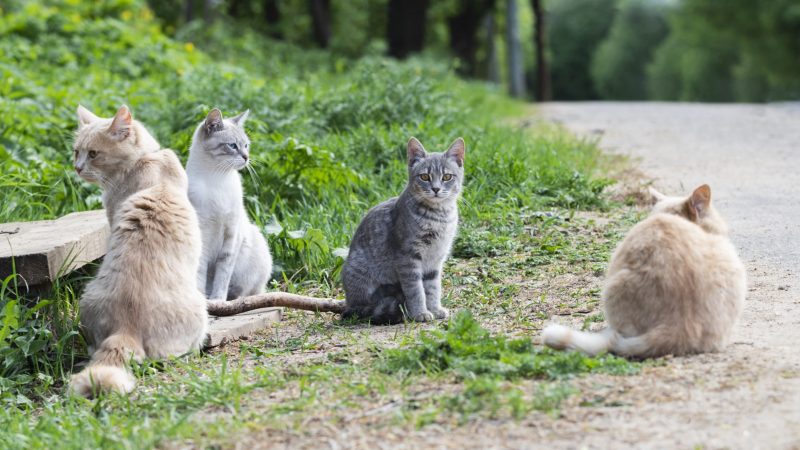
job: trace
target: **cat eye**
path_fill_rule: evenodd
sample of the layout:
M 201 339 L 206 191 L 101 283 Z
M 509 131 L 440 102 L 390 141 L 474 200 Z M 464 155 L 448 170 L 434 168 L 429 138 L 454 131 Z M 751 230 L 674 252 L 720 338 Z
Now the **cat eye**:
M 97 155 L 97 152 L 92 150 L 88 152 L 88 155 L 90 159 L 94 159 Z
M 419 178 L 424 181 L 430 181 L 430 175 L 426 173 L 424 173 L 419 175 Z
M 453 176 L 452 174 L 447 173 L 443 175 L 442 178 L 443 181 L 448 181 L 452 180 Z
M 235 143 L 230 143 L 228 144 L 227 144 L 230 148 L 234 150 L 238 150 L 238 145 Z

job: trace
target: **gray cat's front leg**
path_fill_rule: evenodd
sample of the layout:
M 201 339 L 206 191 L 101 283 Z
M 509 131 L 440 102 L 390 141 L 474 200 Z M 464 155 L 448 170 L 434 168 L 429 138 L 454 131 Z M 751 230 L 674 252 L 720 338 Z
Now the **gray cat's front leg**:
M 439 270 L 426 273 L 423 276 L 423 283 L 426 301 L 427 310 L 437 319 L 446 319 L 449 315 L 449 311 L 441 306 L 441 274 Z
M 242 240 L 239 231 L 236 230 L 224 236 L 222 247 L 214 265 L 213 283 L 211 292 L 209 299 L 219 299 L 226 300 L 230 282 L 241 245 Z
M 405 305 L 407 313 L 410 319 L 421 322 L 433 320 L 434 316 L 428 310 L 426 306 L 426 299 L 421 272 L 418 267 L 408 267 L 400 271 L 401 283 L 403 294 L 405 298 Z

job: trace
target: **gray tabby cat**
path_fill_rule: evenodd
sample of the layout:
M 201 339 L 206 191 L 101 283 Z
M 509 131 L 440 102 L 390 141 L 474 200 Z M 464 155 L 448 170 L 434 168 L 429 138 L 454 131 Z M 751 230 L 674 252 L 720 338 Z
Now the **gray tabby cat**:
M 229 299 L 257 294 L 263 291 L 272 269 L 272 258 L 266 241 L 258 228 L 250 222 L 243 203 L 243 193 L 239 171 L 248 164 L 250 142 L 243 127 L 249 111 L 244 112 L 230 119 L 224 119 L 219 109 L 213 109 L 195 130 L 186 167 L 189 183 L 189 199 L 197 212 L 202 233 L 203 249 L 198 272 L 198 288 L 210 299 Z
M 346 305 L 343 317 L 356 317 L 369 320 L 375 324 L 388 324 L 402 322 L 404 317 L 416 321 L 427 321 L 446 318 L 449 312 L 441 306 L 441 272 L 457 230 L 458 219 L 457 200 L 462 187 L 465 144 L 462 138 L 457 138 L 446 152 L 427 154 L 419 141 L 412 137 L 408 143 L 407 150 L 409 178 L 407 186 L 400 196 L 386 201 L 371 209 L 358 227 L 351 244 L 349 254 L 341 272 L 346 296 Z

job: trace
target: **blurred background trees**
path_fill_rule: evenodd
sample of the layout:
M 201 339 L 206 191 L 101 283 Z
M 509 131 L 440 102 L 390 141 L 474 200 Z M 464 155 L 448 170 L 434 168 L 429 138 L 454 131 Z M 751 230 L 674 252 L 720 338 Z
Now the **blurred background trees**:
M 800 98 L 800 0 L 569 0 L 150 0 L 150 5 L 162 21 L 175 31 L 192 21 L 232 21 L 257 30 L 270 37 L 308 48 L 325 48 L 345 59 L 380 53 L 401 59 L 420 56 L 440 60 L 448 58 L 459 75 L 503 85 L 514 96 L 539 100 L 644 99 L 698 101 L 768 101 Z

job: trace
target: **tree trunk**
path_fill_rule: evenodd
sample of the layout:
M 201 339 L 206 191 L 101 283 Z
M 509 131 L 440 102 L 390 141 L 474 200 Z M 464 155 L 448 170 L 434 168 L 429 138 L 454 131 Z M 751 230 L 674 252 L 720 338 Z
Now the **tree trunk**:
M 215 13 L 214 8 L 214 0 L 204 0 L 203 14 L 204 20 L 206 24 L 210 24 L 213 22 Z
M 389 0 L 388 6 L 387 31 L 388 52 L 390 56 L 401 59 L 405 58 L 412 53 L 423 50 L 426 25 L 426 15 L 429 4 L 428 0 Z
M 494 0 L 466 0 L 461 2 L 461 7 L 457 13 L 447 19 L 449 42 L 450 47 L 455 56 L 459 58 L 461 64 L 458 69 L 463 74 L 471 76 L 477 76 L 476 57 L 478 46 L 477 32 L 480 26 L 481 21 L 488 11 L 492 10 L 494 6 Z
M 552 100 L 552 95 L 550 73 L 549 65 L 547 60 L 546 29 L 546 25 L 545 14 L 543 6 L 543 0 L 531 0 L 532 8 L 534 12 L 534 24 L 535 28 L 534 39 L 536 54 L 537 80 L 536 97 L 538 101 L 548 101 Z
M 186 23 L 190 22 L 193 20 L 194 16 L 193 4 L 193 0 L 185 0 L 184 16 L 185 18 Z
M 525 82 L 522 50 L 518 26 L 518 13 L 516 0 L 507 0 L 507 13 L 506 17 L 507 45 L 509 77 L 509 84 L 510 96 L 520 98 L 525 96 Z
M 500 84 L 500 74 L 498 62 L 497 51 L 495 43 L 496 26 L 494 12 L 491 12 L 484 18 L 486 34 L 487 58 L 486 62 L 487 66 L 487 76 L 488 80 L 495 84 Z
M 264 18 L 268 26 L 267 34 L 271 37 L 277 39 L 283 39 L 283 35 L 280 26 L 281 15 L 278 0 L 264 0 Z
M 309 0 L 309 8 L 312 19 L 314 39 L 321 48 L 326 48 L 328 47 L 331 35 L 331 13 L 330 0 Z

